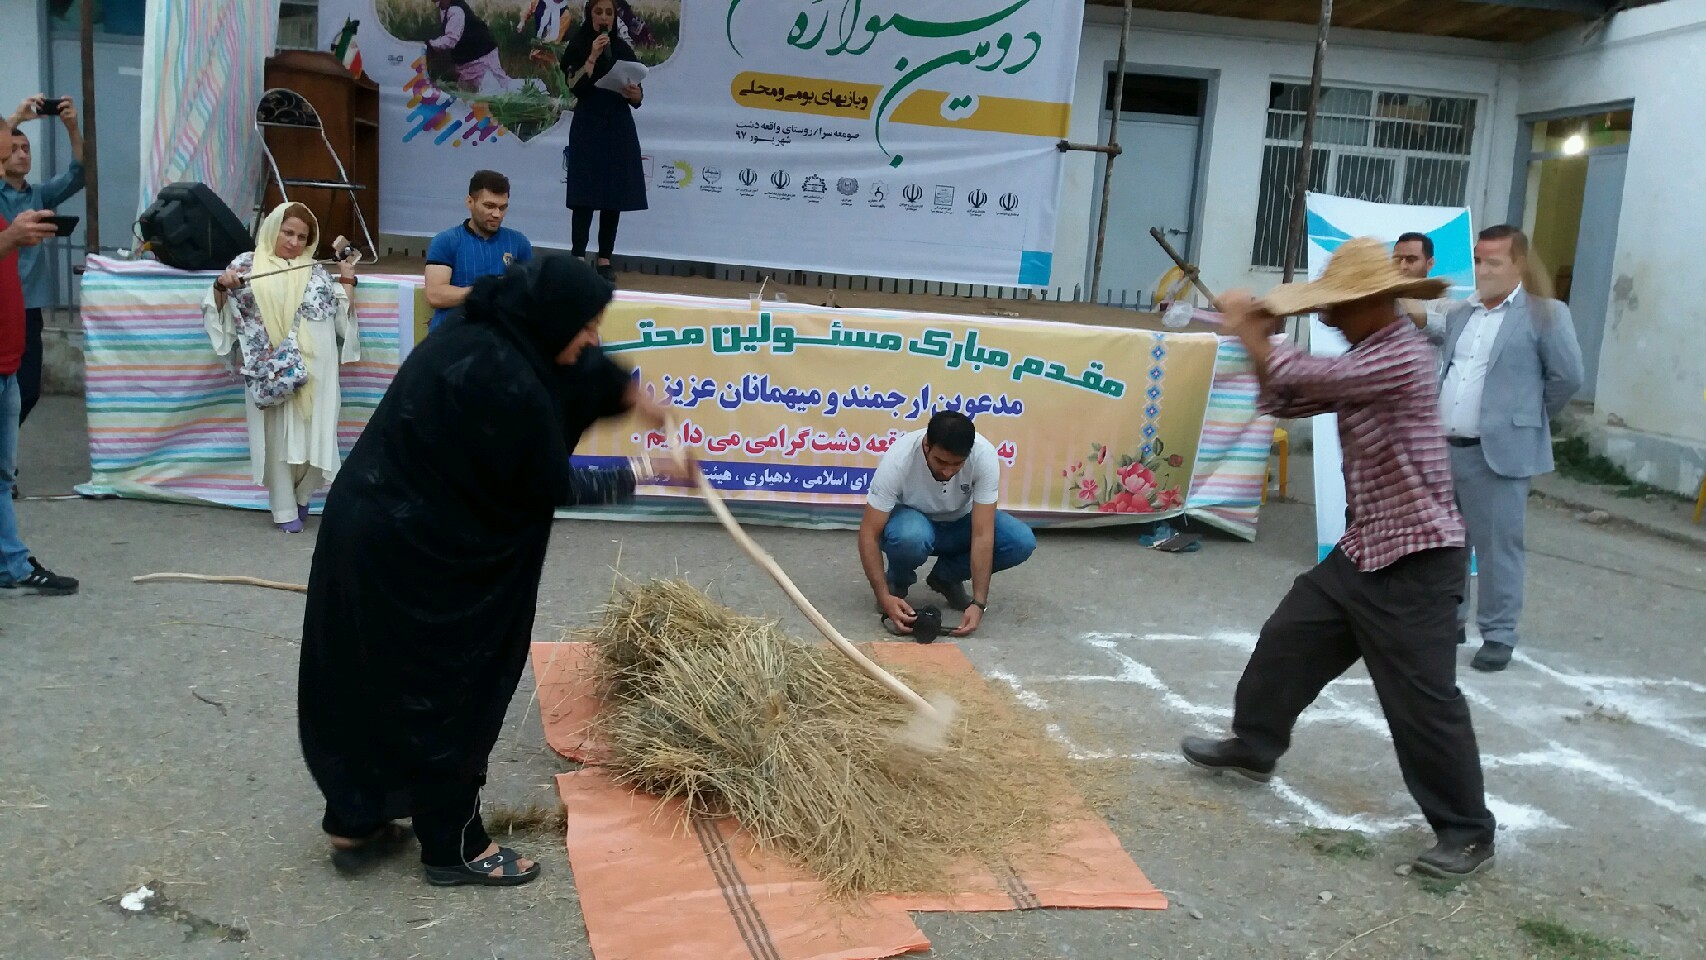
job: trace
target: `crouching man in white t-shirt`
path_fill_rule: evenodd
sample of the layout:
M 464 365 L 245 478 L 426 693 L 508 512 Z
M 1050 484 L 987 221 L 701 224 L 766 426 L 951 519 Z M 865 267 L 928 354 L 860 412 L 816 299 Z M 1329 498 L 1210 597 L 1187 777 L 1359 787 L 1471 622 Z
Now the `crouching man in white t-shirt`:
M 916 614 L 905 598 L 917 579 L 917 571 L 931 555 L 939 558 L 925 583 L 965 616 L 951 635 L 965 637 L 976 630 L 987 607 L 991 574 L 1021 564 L 1037 546 L 1033 532 L 1019 520 L 996 509 L 1000 485 L 1000 464 L 992 443 L 976 434 L 972 421 L 961 412 L 945 411 L 934 414 L 926 428 L 898 438 L 874 471 L 859 534 L 859 557 L 883 616 L 884 627 L 898 636 L 911 633 Z

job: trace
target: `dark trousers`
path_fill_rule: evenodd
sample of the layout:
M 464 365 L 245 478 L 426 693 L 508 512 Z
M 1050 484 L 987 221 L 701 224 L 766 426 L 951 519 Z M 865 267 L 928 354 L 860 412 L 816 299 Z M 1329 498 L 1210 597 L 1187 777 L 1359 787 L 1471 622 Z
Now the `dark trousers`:
M 428 866 L 452 866 L 477 860 L 491 843 L 480 815 L 479 792 L 484 783 L 484 777 L 419 784 L 397 796 L 380 789 L 369 791 L 342 789 L 329 798 L 321 829 L 333 836 L 357 839 L 368 837 L 402 816 L 409 816 L 421 849 L 421 861 Z
M 1456 610 L 1465 589 L 1464 549 L 1421 550 L 1377 571 L 1363 572 L 1337 548 L 1321 564 L 1299 577 L 1264 626 L 1236 691 L 1233 734 L 1261 760 L 1274 761 L 1288 749 L 1295 721 L 1327 685 L 1360 659 L 1364 660 L 1390 729 L 1404 782 L 1439 838 L 1456 842 L 1492 842 L 1496 822 L 1486 806 L 1480 758 L 1467 702 L 1456 684 Z
M 41 395 L 43 352 L 43 316 L 40 308 L 30 308 L 25 311 L 25 348 L 17 375 L 20 397 L 19 425 L 25 422 Z
M 571 228 L 572 254 L 576 257 L 585 257 L 594 211 L 588 207 L 573 207 L 571 211 Z M 598 257 L 608 260 L 612 256 L 620 218 L 620 210 L 603 210 L 599 213 Z

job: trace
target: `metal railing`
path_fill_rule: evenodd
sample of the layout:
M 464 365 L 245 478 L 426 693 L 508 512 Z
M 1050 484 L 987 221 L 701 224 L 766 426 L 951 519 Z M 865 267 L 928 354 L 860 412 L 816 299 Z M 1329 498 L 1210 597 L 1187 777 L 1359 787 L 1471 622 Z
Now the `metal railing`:
M 51 303 L 43 309 L 44 326 L 80 329 L 78 311 L 80 304 L 80 275 L 74 271 L 86 260 L 86 248 L 82 239 L 52 238 L 42 244 L 41 253 L 46 258 L 52 282 L 53 296 Z

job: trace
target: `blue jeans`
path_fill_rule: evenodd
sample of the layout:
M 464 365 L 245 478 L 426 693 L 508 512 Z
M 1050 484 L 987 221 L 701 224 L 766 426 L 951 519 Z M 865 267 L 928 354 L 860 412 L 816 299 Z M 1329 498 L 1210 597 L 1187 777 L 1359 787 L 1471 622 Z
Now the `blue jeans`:
M 14 375 L 0 375 L 0 584 L 10 584 L 23 580 L 33 572 L 28 560 L 29 551 L 20 538 L 11 494 L 14 487 L 21 397 L 18 377 Z
M 949 582 L 964 582 L 971 577 L 971 557 L 972 522 L 970 515 L 954 521 L 942 522 L 932 521 L 916 509 L 897 505 L 891 513 L 883 531 L 880 545 L 887 562 L 891 589 L 898 595 L 908 590 L 917 580 L 916 570 L 931 556 L 939 557 L 933 572 L 937 579 Z M 992 573 L 1012 568 L 1026 560 L 1034 551 L 1036 544 L 1034 533 L 1024 524 L 1008 514 L 997 510 L 995 518 Z

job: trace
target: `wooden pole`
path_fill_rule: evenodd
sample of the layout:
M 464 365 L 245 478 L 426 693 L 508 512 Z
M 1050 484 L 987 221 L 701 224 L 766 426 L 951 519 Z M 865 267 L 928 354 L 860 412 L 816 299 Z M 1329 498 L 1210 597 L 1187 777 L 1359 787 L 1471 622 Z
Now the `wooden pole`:
M 1131 24 L 1132 0 L 1125 0 L 1113 93 L 1113 109 L 1108 138 L 1102 186 L 1092 273 L 1091 302 L 1095 302 L 1099 295 L 1105 243 L 1105 234 L 1109 212 L 1113 163 L 1120 152 L 1118 144 L 1118 126 L 1123 95 L 1123 83 L 1125 75 L 1128 37 Z
M 189 582 L 246 585 L 290 592 L 306 593 L 308 589 L 306 585 L 281 582 L 239 575 L 206 575 L 176 572 L 165 572 L 132 577 L 132 583 L 143 584 L 161 582 Z
M 1149 232 L 1152 237 L 1158 243 L 1190 281 L 1192 285 L 1208 299 L 1210 306 L 1218 311 L 1219 307 L 1217 298 L 1201 280 L 1199 271 L 1197 266 L 1186 261 L 1183 257 L 1170 243 L 1159 227 L 1152 227 Z
M 1303 126 L 1300 154 L 1293 186 L 1293 195 L 1284 251 L 1283 282 L 1288 283 L 1293 281 L 1297 256 L 1305 237 L 1306 197 L 1310 184 L 1315 127 L 1322 85 L 1324 65 L 1333 6 L 1332 0 L 1322 0 L 1310 87 L 1310 95 Z
M 93 254 L 99 249 L 99 183 L 97 153 L 97 99 L 94 62 L 94 0 L 81 0 L 80 10 L 81 102 L 80 118 L 83 125 L 84 143 L 83 162 L 86 180 L 85 240 L 86 254 Z
M 747 555 L 776 582 L 795 605 L 831 644 L 870 677 L 921 713 L 935 719 L 945 732 L 950 720 L 937 707 L 866 656 L 841 634 L 802 593 L 772 557 L 747 535 L 730 513 L 716 490 L 709 482 L 700 466 L 692 465 L 696 485 L 712 513 Z

